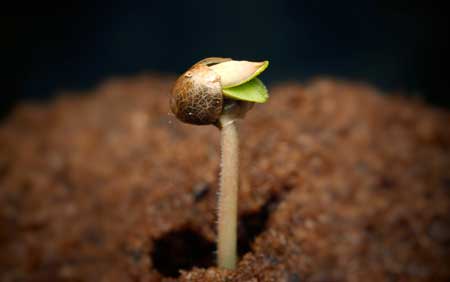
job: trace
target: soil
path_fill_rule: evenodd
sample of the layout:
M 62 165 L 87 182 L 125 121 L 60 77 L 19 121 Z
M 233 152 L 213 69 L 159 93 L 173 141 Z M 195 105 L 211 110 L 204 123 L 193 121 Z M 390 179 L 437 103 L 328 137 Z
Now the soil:
M 89 93 L 67 93 L 46 104 L 22 103 L 0 124 L 0 281 L 287 281 L 450 281 L 450 113 L 410 99 L 381 95 L 380 91 L 365 84 L 327 79 L 317 79 L 306 84 L 286 83 L 270 88 L 271 98 L 267 104 L 257 105 L 240 124 L 241 140 L 241 168 L 239 245 L 240 261 L 236 271 L 219 270 L 214 265 L 217 178 L 219 166 L 219 131 L 211 126 L 193 126 L 180 123 L 168 111 L 168 94 L 175 78 L 155 75 L 144 75 L 132 78 L 108 80 Z

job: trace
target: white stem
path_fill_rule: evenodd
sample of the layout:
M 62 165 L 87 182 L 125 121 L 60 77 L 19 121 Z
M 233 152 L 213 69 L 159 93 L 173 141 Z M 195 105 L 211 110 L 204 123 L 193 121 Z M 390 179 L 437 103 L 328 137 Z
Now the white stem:
M 220 120 L 221 126 L 221 166 L 218 211 L 218 250 L 217 255 L 219 267 L 229 269 L 235 269 L 237 258 L 237 224 L 238 216 L 237 211 L 239 176 L 239 148 L 238 131 L 234 120 L 224 115 Z

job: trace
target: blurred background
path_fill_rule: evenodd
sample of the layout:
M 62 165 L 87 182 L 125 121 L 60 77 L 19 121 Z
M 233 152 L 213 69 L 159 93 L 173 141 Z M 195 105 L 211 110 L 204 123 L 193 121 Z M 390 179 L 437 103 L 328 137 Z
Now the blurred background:
M 447 55 L 449 30 L 446 10 L 433 1 L 400 0 L 360 1 L 354 0 L 346 1 L 242 0 L 214 1 L 210 0 L 182 1 L 79 1 L 40 2 L 21 3 L 11 8 L 3 7 L 1 15 L 2 75 L 6 88 L 2 89 L 0 115 L 4 117 L 19 102 L 25 99 L 46 100 L 58 94 L 60 90 L 87 90 L 110 76 L 125 76 L 152 71 L 170 74 L 182 72 L 199 59 L 210 56 L 231 57 L 237 59 L 260 60 L 269 59 L 272 65 L 263 77 L 269 84 L 287 80 L 306 81 L 310 78 L 321 75 L 371 83 L 382 89 L 420 97 L 440 107 L 450 107 L 449 80 L 444 74 L 444 59 Z

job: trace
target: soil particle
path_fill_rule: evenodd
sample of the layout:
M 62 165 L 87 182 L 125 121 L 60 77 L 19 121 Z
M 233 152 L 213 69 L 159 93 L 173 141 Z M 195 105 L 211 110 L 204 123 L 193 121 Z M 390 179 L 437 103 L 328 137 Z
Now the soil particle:
M 367 85 L 326 79 L 317 79 L 305 85 L 290 83 L 271 87 L 269 103 L 255 106 L 240 125 L 241 139 L 241 185 L 239 193 L 240 235 L 240 263 L 235 271 L 214 268 L 214 254 L 217 182 L 219 165 L 219 131 L 211 126 L 193 126 L 182 124 L 169 114 L 168 95 L 175 79 L 154 75 L 144 75 L 127 79 L 111 79 L 88 93 L 68 93 L 46 104 L 21 103 L 0 125 L 0 281 L 287 281 L 450 281 L 450 235 L 450 113 L 419 102 L 397 97 L 380 95 L 380 91 Z

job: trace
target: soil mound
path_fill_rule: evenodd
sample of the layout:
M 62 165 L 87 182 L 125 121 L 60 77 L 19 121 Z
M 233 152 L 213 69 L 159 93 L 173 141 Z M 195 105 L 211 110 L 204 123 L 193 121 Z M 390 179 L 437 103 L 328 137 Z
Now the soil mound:
M 237 271 L 223 271 L 214 267 L 216 197 L 219 160 L 219 131 L 210 126 L 192 126 L 179 123 L 168 111 L 168 95 L 174 79 L 155 75 L 147 75 L 134 78 L 109 80 L 89 93 L 75 93 L 64 95 L 46 104 L 21 104 L 0 126 L 0 281 L 378 281 L 449 281 L 450 231 L 450 114 L 415 101 L 380 95 L 379 91 L 366 85 L 323 79 L 316 80 L 304 85 L 290 83 L 272 87 L 269 103 L 255 107 L 241 123 L 241 168 L 239 246 L 241 258 Z

